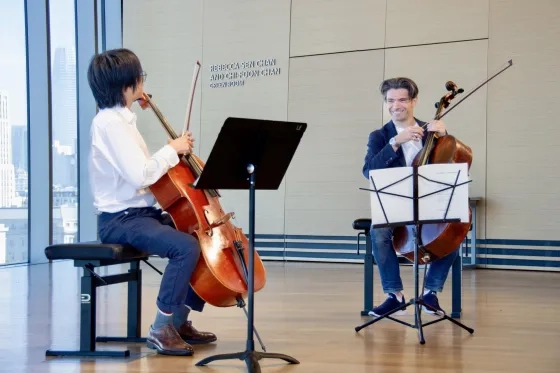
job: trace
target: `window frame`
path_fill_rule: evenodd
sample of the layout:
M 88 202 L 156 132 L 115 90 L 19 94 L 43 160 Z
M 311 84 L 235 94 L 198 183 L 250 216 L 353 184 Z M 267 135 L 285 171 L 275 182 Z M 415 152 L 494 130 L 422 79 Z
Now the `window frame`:
M 53 226 L 52 149 L 51 145 L 52 131 L 51 63 L 49 21 L 49 0 L 39 1 L 24 0 L 25 22 L 27 91 L 28 139 L 27 155 L 28 163 L 28 264 L 47 263 L 44 249 L 53 243 Z M 122 46 L 122 0 L 74 0 L 75 7 L 76 47 L 77 126 L 78 208 L 78 242 L 97 240 L 97 221 L 92 202 L 87 165 L 87 159 L 90 143 L 89 129 L 93 118 L 97 112 L 97 107 L 87 81 L 87 68 L 93 55 L 97 52 Z

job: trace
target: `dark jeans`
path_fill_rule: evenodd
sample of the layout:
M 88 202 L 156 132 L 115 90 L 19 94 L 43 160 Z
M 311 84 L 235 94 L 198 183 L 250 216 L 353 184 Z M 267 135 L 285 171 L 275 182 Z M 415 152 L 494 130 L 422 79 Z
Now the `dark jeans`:
M 159 309 L 166 313 L 175 312 L 186 304 L 194 310 L 200 312 L 206 303 L 194 292 L 189 283 L 191 275 L 197 263 L 200 253 L 200 247 L 196 238 L 189 234 L 176 230 L 172 221 L 168 215 L 162 215 L 161 209 L 151 208 L 131 208 L 117 213 L 101 213 L 98 218 L 98 232 L 100 240 L 105 243 L 128 244 L 150 255 L 157 255 L 163 258 L 168 258 L 169 262 L 164 271 L 156 303 Z
M 403 286 L 400 274 L 400 269 L 397 255 L 392 245 L 393 228 L 376 228 L 370 230 L 373 255 L 377 263 L 383 289 L 385 293 L 396 293 L 403 290 Z M 459 252 L 458 248 L 454 252 L 442 258 L 435 260 L 429 264 L 429 268 L 426 275 L 426 288 L 433 291 L 438 292 L 442 291 L 450 269 Z

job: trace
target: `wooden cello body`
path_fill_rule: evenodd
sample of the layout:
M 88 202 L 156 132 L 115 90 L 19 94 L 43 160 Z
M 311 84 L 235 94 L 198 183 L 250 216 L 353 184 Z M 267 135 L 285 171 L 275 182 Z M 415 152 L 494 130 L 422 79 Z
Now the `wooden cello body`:
M 231 223 L 232 213 L 225 213 L 221 206 L 218 190 L 207 190 L 195 189 L 193 185 L 201 174 L 205 164 L 195 154 L 180 155 L 180 162 L 153 184 L 150 189 L 163 210 L 169 214 L 178 230 L 192 235 L 197 238 L 201 248 L 201 254 L 190 280 L 191 287 L 207 303 L 217 307 L 242 306 L 248 290 L 248 273 L 246 264 L 249 259 L 249 242 L 242 230 Z M 258 253 L 254 252 L 254 292 L 259 291 L 266 285 L 266 271 Z M 178 136 L 148 95 L 144 94 L 142 108 L 150 106 L 171 139 L 177 138 Z M 192 101 L 198 70 L 195 70 L 185 130 L 188 130 Z
M 154 184 L 150 188 L 161 208 L 171 216 L 177 229 L 193 235 L 198 239 L 201 249 L 201 255 L 193 273 L 190 282 L 193 289 L 204 301 L 217 307 L 226 307 L 238 305 L 240 297 L 245 298 L 247 294 L 246 262 L 248 264 L 248 240 L 240 228 L 234 226 L 230 220 L 233 214 L 224 212 L 221 206 L 218 195 L 214 195 L 211 191 L 198 190 L 191 186 L 198 177 L 196 173 L 192 171 L 191 164 L 197 164 L 203 167 L 201 160 L 191 154 L 184 157 L 178 165 L 174 167 Z M 264 266 L 257 252 L 255 252 L 255 263 L 254 288 L 256 292 L 262 289 L 266 282 L 266 274 Z M 243 261 L 238 253 L 239 249 L 243 254 Z
M 418 264 L 424 264 L 443 257 L 457 250 L 470 229 L 472 218 L 472 212 L 469 205 L 469 222 L 421 224 L 419 233 L 420 241 L 418 256 Z M 436 132 L 429 132 L 423 148 L 418 153 L 413 161 L 412 166 L 420 166 L 428 164 L 455 163 L 467 163 L 469 171 L 472 163 L 472 152 L 471 148 L 452 135 L 436 138 Z M 411 226 L 398 226 L 393 230 L 393 248 L 398 253 L 414 263 L 414 256 L 415 238 Z M 435 119 L 440 119 L 442 110 L 448 107 L 449 103 L 458 93 L 462 93 L 463 89 L 458 89 L 453 82 L 447 82 L 446 86 L 451 92 L 443 96 L 436 105 L 437 109 Z

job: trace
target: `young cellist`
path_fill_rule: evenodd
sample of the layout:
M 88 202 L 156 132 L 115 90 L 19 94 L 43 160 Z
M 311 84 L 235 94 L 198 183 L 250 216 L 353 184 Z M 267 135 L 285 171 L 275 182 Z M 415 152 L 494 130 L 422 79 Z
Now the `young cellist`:
M 195 237 L 175 229 L 171 219 L 166 219 L 161 210 L 155 207 L 156 200 L 148 188 L 179 162 L 179 155 L 192 152 L 194 140 L 190 133 L 173 140 L 151 155 L 136 125 L 136 116 L 131 109 L 132 105 L 143 96 L 143 85 L 146 75 L 137 56 L 130 50 L 121 48 L 107 51 L 93 56 L 88 69 L 88 82 L 100 111 L 93 119 L 91 129 L 91 147 L 89 157 L 89 168 L 94 206 L 98 215 L 98 235 L 102 242 L 130 245 L 146 253 L 170 259 L 164 271 L 156 302 L 157 311 L 147 337 L 147 345 L 161 354 L 174 355 L 193 355 L 192 343 L 211 343 L 217 339 L 214 333 L 196 331 L 188 317 L 191 310 L 202 312 L 205 302 L 190 288 L 189 281 L 200 254 L 200 247 Z

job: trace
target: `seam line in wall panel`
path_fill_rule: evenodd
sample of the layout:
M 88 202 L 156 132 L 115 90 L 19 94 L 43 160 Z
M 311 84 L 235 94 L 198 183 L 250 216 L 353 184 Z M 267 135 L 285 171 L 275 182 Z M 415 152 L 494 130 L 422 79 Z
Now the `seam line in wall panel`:
M 292 56 L 289 58 L 297 58 L 317 56 L 330 55 L 346 53 L 363 52 L 368 51 L 383 50 L 392 49 L 413 47 L 424 46 L 438 45 L 445 44 L 457 43 L 478 41 L 487 40 L 489 38 L 478 38 L 474 39 L 469 39 L 450 41 L 429 43 L 413 44 L 387 47 L 350 50 L 334 52 L 329 52 L 312 54 Z
M 387 11 L 388 4 L 388 0 L 386 0 L 385 9 L 385 14 L 384 21 L 385 19 L 384 26 L 384 49 L 387 48 L 387 18 L 388 9 Z M 384 72 L 385 74 L 385 71 Z
M 488 187 L 488 112 L 489 90 L 489 86 L 485 87 L 486 91 L 485 114 L 486 118 L 485 129 L 485 172 L 484 195 L 483 201 L 484 221 L 484 240 L 488 237 L 487 233 L 488 219 L 487 205 Z M 488 7 L 487 20 L 488 24 L 487 35 L 488 39 L 487 48 L 487 67 L 486 78 L 488 78 L 490 61 L 490 33 L 491 1 L 488 1 Z M 487 253 L 486 249 L 483 253 Z
M 288 70 L 287 97 L 286 117 L 286 121 L 289 121 L 289 113 L 290 91 L 290 74 L 291 76 L 290 67 L 290 57 L 288 57 Z M 284 179 L 284 199 L 283 206 L 284 210 L 283 229 L 285 235 L 287 234 L 286 229 L 286 211 L 287 189 L 287 173 Z M 290 0 L 290 9 L 289 13 L 290 17 L 289 26 L 288 49 L 288 56 L 290 56 L 291 52 L 291 31 L 292 21 L 291 23 L 292 17 L 292 5 L 293 1 Z M 284 238 L 283 245 L 283 253 L 282 255 L 285 262 L 286 260 L 286 241 Z
M 388 0 L 386 0 L 385 13 L 385 18 L 384 16 L 385 21 L 384 32 L 384 39 L 383 60 L 383 64 L 382 81 L 386 79 L 386 70 L 387 58 L 385 50 L 387 43 L 387 17 L 388 9 L 387 11 L 388 4 Z M 384 119 L 383 121 L 385 107 L 384 106 L 384 100 L 381 100 L 380 104 L 381 106 L 380 117 L 381 128 L 384 124 Z
M 199 155 L 202 150 L 202 144 L 203 138 L 202 133 L 203 111 L 202 109 L 203 105 L 203 96 L 204 84 L 203 77 L 204 75 L 201 71 L 200 81 L 200 93 L 199 98 L 200 96 L 199 111 L 199 123 L 198 123 L 200 143 L 199 148 Z M 204 65 L 204 23 L 205 25 L 204 18 L 204 11 L 205 7 L 204 4 L 204 0 L 201 3 L 202 10 L 201 19 L 202 20 L 201 25 L 201 41 L 200 45 L 201 61 L 200 59 L 201 66 L 201 70 Z

